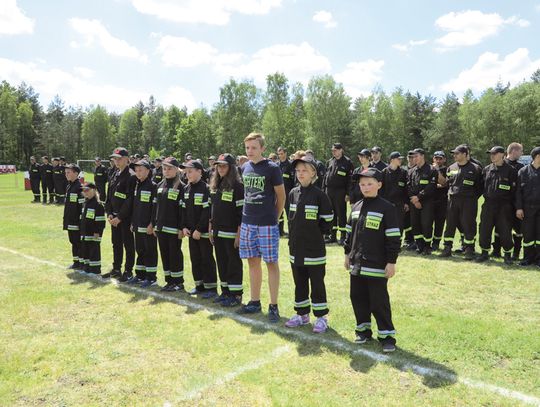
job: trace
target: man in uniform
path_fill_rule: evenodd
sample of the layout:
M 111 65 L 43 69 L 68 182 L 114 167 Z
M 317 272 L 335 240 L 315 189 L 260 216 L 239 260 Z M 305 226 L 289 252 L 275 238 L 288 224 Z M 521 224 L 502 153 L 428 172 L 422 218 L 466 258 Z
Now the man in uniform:
M 403 157 L 398 151 L 390 153 L 388 166 L 382 171 L 382 187 L 380 191 L 380 196 L 389 201 L 395 206 L 397 213 L 398 221 L 400 229 L 400 233 L 403 233 L 404 226 L 403 223 L 405 213 L 409 211 L 407 188 L 407 171 L 401 167 Z
M 154 161 L 154 168 L 152 172 L 152 180 L 155 184 L 159 184 L 163 179 L 163 170 L 162 166 L 163 158 L 161 157 L 157 157 Z
M 34 156 L 30 156 L 30 161 L 29 176 L 34 199 L 31 203 L 40 203 L 41 201 L 40 183 L 41 181 L 40 168 L 40 164 L 38 164 Z
M 441 241 L 443 236 L 444 226 L 446 217 L 448 197 L 448 188 L 446 174 L 447 170 L 446 163 L 446 157 L 444 151 L 436 151 L 433 156 L 433 161 L 432 166 L 438 173 L 437 186 L 434 198 L 434 233 L 432 245 L 432 250 L 439 250 Z
M 502 146 L 495 146 L 487 151 L 490 154 L 491 164 L 485 167 L 482 172 L 484 191 L 484 203 L 482 206 L 479 233 L 480 246 L 482 251 L 481 255 L 477 259 L 478 262 L 483 262 L 489 260 L 489 249 L 491 245 L 493 229 L 495 228 L 498 232 L 499 238 L 504 250 L 504 260 L 505 264 L 512 264 L 511 252 L 513 248 L 512 233 L 512 225 L 515 212 L 513 207 L 517 178 L 517 173 L 515 169 L 504 160 L 505 150 Z
M 452 249 L 456 228 L 460 227 L 463 234 L 463 243 L 465 259 L 470 260 L 474 259 L 475 253 L 476 219 L 478 210 L 478 199 L 482 193 L 483 189 L 482 182 L 482 168 L 470 160 L 469 148 L 465 145 L 458 145 L 452 152 L 454 156 L 455 162 L 448 167 L 447 173 L 449 190 L 448 193 L 449 198 L 446 221 L 446 227 L 444 235 L 444 249 L 439 256 L 444 257 L 449 257 L 452 253 Z
M 94 171 L 94 182 L 97 188 L 101 201 L 104 202 L 106 201 L 106 185 L 108 181 L 108 171 L 106 167 L 102 165 L 101 157 L 96 157 L 94 163 L 95 166 Z
M 60 158 L 53 158 L 53 178 L 55 194 L 56 202 L 57 205 L 62 205 L 64 204 L 67 182 L 65 172 L 65 168 L 60 162 Z
M 326 241 L 326 243 L 335 243 L 337 238 L 338 229 L 341 233 L 339 244 L 342 245 L 346 237 L 346 224 L 347 220 L 346 213 L 346 203 L 349 199 L 348 194 L 350 189 L 351 177 L 354 167 L 350 159 L 344 155 L 342 143 L 334 143 L 332 147 L 332 152 L 333 158 L 328 161 L 327 166 L 327 170 L 323 185 L 325 190 L 331 201 L 334 213 L 333 226 L 331 235 Z
M 359 159 L 360 166 L 354 169 L 351 178 L 351 184 L 349 194 L 349 201 L 352 206 L 357 202 L 363 198 L 363 196 L 360 190 L 359 182 L 360 180 L 360 173 L 368 168 L 373 167 L 370 161 L 371 159 L 371 151 L 367 149 L 363 149 L 357 153 L 358 161 Z
M 378 146 L 374 146 L 371 150 L 371 167 L 377 168 L 378 170 L 382 172 L 387 166 L 386 162 L 381 161 L 382 148 Z
M 516 215 L 522 222 L 524 257 L 519 265 L 526 266 L 536 263 L 540 268 L 540 147 L 536 147 L 531 151 L 532 163 L 519 169 L 515 204 L 516 210 Z
M 403 227 L 404 243 L 406 250 L 412 251 L 416 250 L 416 244 L 412 233 L 411 218 L 410 204 L 409 206 L 409 210 L 404 213 L 403 222 Z M 414 150 L 409 150 L 407 154 L 407 164 L 403 167 L 407 172 L 407 179 L 409 176 L 409 172 L 415 167 L 414 160 L 415 155 Z
M 42 156 L 42 165 L 40 166 L 40 170 L 43 198 L 43 204 L 51 203 L 50 204 L 54 203 L 54 190 L 53 169 L 52 165 L 50 165 L 48 156 Z M 47 192 L 49 195 L 49 202 L 47 199 Z

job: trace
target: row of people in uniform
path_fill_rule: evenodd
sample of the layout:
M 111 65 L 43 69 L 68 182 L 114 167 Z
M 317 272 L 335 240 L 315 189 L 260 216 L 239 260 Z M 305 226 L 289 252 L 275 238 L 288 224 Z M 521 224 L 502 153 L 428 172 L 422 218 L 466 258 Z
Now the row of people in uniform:
M 67 185 L 67 180 L 65 176 L 65 168 L 66 162 L 64 157 L 55 157 L 50 160 L 48 156 L 42 156 L 40 163 L 33 155 L 30 159 L 30 165 L 28 170 L 32 192 L 34 198 L 32 203 L 54 204 L 63 205 L 65 198 L 65 193 Z
M 64 212 L 64 228 L 68 233 L 72 248 L 73 262 L 71 268 L 94 274 L 101 274 L 100 242 L 106 222 L 112 227 L 113 267 L 103 278 L 117 278 L 122 282 L 148 288 L 156 286 L 159 251 L 165 282 L 162 291 L 184 292 L 184 267 L 182 241 L 188 239 L 191 270 L 195 286 L 189 293 L 218 303 L 226 307 L 239 306 L 238 312 L 246 314 L 260 312 L 260 276 L 257 284 L 253 259 L 264 260 L 269 268 L 278 269 L 279 236 L 277 222 L 284 203 L 280 190 L 284 192 L 282 175 L 278 165 L 262 157 L 262 147 L 239 171 L 234 156 L 224 153 L 217 158 L 209 185 L 203 181 L 204 166 L 197 159 L 181 163 L 171 156 L 161 161 L 163 179 L 157 184 L 151 179 L 155 173 L 147 160 L 139 160 L 130 170 L 127 150 L 118 147 L 112 154 L 116 170 L 110 179 L 106 202 L 101 203 L 95 183 L 79 184 L 77 165 L 67 166 L 68 194 Z M 375 336 L 371 327 L 371 314 L 376 318 L 378 328 L 377 336 L 386 353 L 395 350 L 395 331 L 391 318 L 390 302 L 387 291 L 387 279 L 393 276 L 400 247 L 400 232 L 397 214 L 393 205 L 378 196 L 383 174 L 374 168 L 361 173 L 362 181 L 363 205 L 354 206 L 349 220 L 348 237 L 345 243 L 345 265 L 351 280 L 351 300 L 356 318 L 355 341 L 363 344 Z M 322 333 L 328 329 L 328 308 L 324 281 L 326 258 L 325 235 L 332 229 L 333 213 L 330 199 L 317 185 L 317 161 L 305 156 L 291 162 L 298 185 L 289 192 L 289 257 L 295 284 L 294 315 L 284 324 L 292 328 L 307 324 L 311 311 L 316 316 L 313 332 Z M 242 305 L 243 285 L 242 258 L 247 259 L 250 270 L 251 301 Z M 271 294 L 268 316 L 271 322 L 278 322 L 277 291 Z M 264 136 L 256 134 L 246 137 L 246 143 L 264 147 Z M 186 183 L 182 182 L 182 173 L 186 178 Z M 363 248 L 370 248 L 368 256 Z
M 332 231 L 325 242 L 343 245 L 346 237 L 346 224 L 347 202 L 352 205 L 363 198 L 357 182 L 360 172 L 368 168 L 378 168 L 383 174 L 381 196 L 393 203 L 396 208 L 407 249 L 423 255 L 431 255 L 433 251 L 440 250 L 443 242 L 440 257 L 451 257 L 456 230 L 460 232 L 462 247 L 455 252 L 463 252 L 466 259 L 482 262 L 492 257 L 500 257 L 502 247 L 504 262 L 509 264 L 520 259 L 522 236 L 524 252 L 520 264 L 526 266 L 540 263 L 540 234 L 536 212 L 540 205 L 540 178 L 536 176 L 539 147 L 532 148 L 531 155 L 533 162 L 526 166 L 519 162 L 524 148 L 518 143 L 511 143 L 506 149 L 501 146 L 495 146 L 486 152 L 491 163 L 484 167 L 478 160 L 472 158 L 468 145 L 460 145 L 451 151 L 455 162 L 447 166 L 445 152 L 439 151 L 435 152 L 430 163 L 426 151 L 420 147 L 407 153 L 407 164 L 403 165 L 404 156 L 397 152 L 392 152 L 388 157 L 388 164 L 380 160 L 381 151 L 379 147 L 360 150 L 357 155 L 361 166 L 355 168 L 350 159 L 344 155 L 342 144 L 334 143 L 332 150 L 333 157 L 327 164 L 322 187 L 331 200 L 335 217 Z M 477 229 L 478 199 L 484 196 L 484 203 L 481 209 L 478 233 L 481 252 L 477 257 L 475 253 Z M 280 167 L 286 169 L 290 167 L 290 160 L 280 161 Z M 290 190 L 295 184 L 291 183 L 286 187 Z M 337 241 L 337 232 L 341 232 L 341 238 Z

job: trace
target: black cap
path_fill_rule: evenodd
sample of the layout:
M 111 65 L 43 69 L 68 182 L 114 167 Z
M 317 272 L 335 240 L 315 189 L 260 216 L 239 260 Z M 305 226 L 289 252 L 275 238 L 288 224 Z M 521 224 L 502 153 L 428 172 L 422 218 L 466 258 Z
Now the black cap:
M 159 157 L 158 157 L 153 160 L 156 162 L 162 162 L 163 160 L 163 158 Z
M 453 153 L 457 153 L 455 152 L 462 153 L 469 153 L 469 149 L 467 145 L 463 144 L 459 145 L 454 149 L 450 151 Z
M 144 160 L 140 160 L 133 164 L 136 166 L 142 166 L 148 169 L 151 169 L 151 166 L 149 162 L 143 159 Z
M 400 152 L 396 151 L 392 152 L 389 156 L 389 160 L 400 158 L 404 158 L 401 154 Z
M 162 163 L 164 165 L 173 166 L 178 168 L 180 165 L 176 158 L 172 157 L 168 157 L 164 159 Z
M 371 152 L 377 152 L 381 153 L 382 152 L 382 148 L 378 146 L 375 146 L 371 148 Z
M 304 156 L 304 157 L 296 159 L 292 161 L 292 167 L 295 168 L 300 163 L 305 163 L 311 165 L 317 173 L 317 163 L 313 158 Z
M 90 182 L 86 182 L 82 185 L 82 189 L 97 189 L 96 185 L 94 184 L 96 183 Z
M 180 168 L 193 168 L 201 170 L 204 170 L 204 167 L 202 163 L 197 159 L 196 160 L 192 160 L 186 163 L 180 165 Z
M 72 170 L 78 173 L 82 172 L 81 171 L 80 167 L 75 164 L 69 164 L 64 168 Z
M 49 160 L 49 157 L 45 155 L 46 156 L 42 156 L 42 159 L 46 159 Z
M 415 154 L 414 150 L 409 150 L 407 154 L 409 157 L 412 156 L 416 155 Z
M 52 160 L 53 161 L 59 161 L 61 160 L 57 157 L 53 157 Z
M 445 158 L 446 156 L 444 152 L 445 151 L 438 150 L 440 151 L 436 151 L 433 155 L 433 157 L 441 157 Z
M 60 161 L 65 161 L 65 157 L 63 156 L 61 156 L 59 157 Z
M 371 157 L 371 151 L 368 149 L 363 149 L 357 153 L 357 155 L 368 156 L 366 157 Z
M 219 155 L 219 156 L 215 162 L 214 165 L 221 164 L 227 164 L 231 166 L 232 166 L 236 165 L 236 161 L 235 157 L 228 153 L 226 153 Z
M 188 152 L 186 154 L 185 152 L 184 158 L 187 162 L 187 160 L 192 158 L 192 153 Z
M 382 172 L 378 170 L 379 169 L 372 167 L 370 167 L 363 170 L 359 173 L 359 177 L 366 177 L 375 178 L 378 182 L 382 181 Z
M 533 160 L 536 156 L 536 155 L 540 154 L 540 146 L 537 146 L 532 149 L 530 154 Z
M 209 157 L 208 156 L 208 160 L 216 160 L 216 156 L 212 155 Z
M 101 161 L 101 158 L 99 157 L 95 157 L 94 161 Z
M 413 154 L 418 154 L 425 155 L 425 150 L 422 148 L 416 148 L 413 150 Z
M 491 154 L 501 153 L 505 154 L 506 152 L 506 150 L 501 146 L 495 146 L 485 152 Z
M 343 149 L 343 147 L 341 143 L 333 143 L 332 148 L 335 149 Z
M 117 147 L 113 152 L 110 157 L 115 158 L 125 157 L 129 157 L 129 153 L 128 153 L 127 149 L 126 149 L 122 147 Z

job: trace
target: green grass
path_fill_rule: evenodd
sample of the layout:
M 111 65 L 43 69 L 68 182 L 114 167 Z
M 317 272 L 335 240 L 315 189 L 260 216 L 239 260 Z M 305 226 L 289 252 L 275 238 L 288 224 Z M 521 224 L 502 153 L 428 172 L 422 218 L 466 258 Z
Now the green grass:
M 0 405 L 164 405 L 167 401 L 174 405 L 395 405 L 491 405 L 495 406 L 520 404 L 514 399 L 439 377 L 424 377 L 404 367 L 409 363 L 437 369 L 452 375 L 506 388 L 540 398 L 540 271 L 534 268 L 505 267 L 499 262 L 480 265 L 456 259 L 447 260 L 427 259 L 406 253 L 399 258 L 397 276 L 389 284 L 399 349 L 386 364 L 375 362 L 371 357 L 349 351 L 357 347 L 380 354 L 378 343 L 355 347 L 351 343 L 355 323 L 348 296 L 348 275 L 343 269 L 342 249 L 333 246 L 328 249 L 327 283 L 331 331 L 322 337 L 337 342 L 341 347 L 288 334 L 282 323 L 277 330 L 214 313 L 217 308 L 195 309 L 166 300 L 136 293 L 111 284 L 103 284 L 58 267 L 33 262 L 23 257 L 0 250 L 0 342 L 3 346 L 0 361 Z M 66 234 L 61 229 L 62 208 L 30 204 L 31 192 L 22 190 L 22 179 L 11 175 L 0 175 L 0 246 L 63 265 L 69 264 L 70 250 Z M 287 241 L 282 239 L 280 307 L 283 320 L 293 312 L 293 281 L 287 260 Z M 110 232 L 107 228 L 102 244 L 102 255 L 105 265 L 111 261 Z M 266 363 L 220 384 L 219 380 L 242 367 Z M 186 260 L 186 287 L 191 289 L 190 265 Z M 177 293 L 177 298 L 197 304 L 206 304 Z M 267 304 L 267 284 L 263 288 L 263 304 Z M 276 357 L 271 354 L 284 348 L 290 350 Z M 266 321 L 265 315 L 253 317 L 252 321 Z M 311 338 L 310 326 L 300 330 Z M 194 396 L 196 401 L 184 400 L 188 395 Z

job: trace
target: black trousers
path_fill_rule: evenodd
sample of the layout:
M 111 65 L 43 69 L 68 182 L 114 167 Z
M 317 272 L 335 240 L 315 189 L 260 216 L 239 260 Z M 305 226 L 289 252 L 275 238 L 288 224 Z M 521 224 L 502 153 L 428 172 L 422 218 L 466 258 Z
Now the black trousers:
M 373 332 L 371 328 L 371 315 L 374 316 L 377 324 L 379 341 L 383 342 L 387 342 L 395 344 L 395 329 L 392 320 L 391 310 L 386 278 L 360 276 L 351 274 L 350 279 L 350 296 L 357 324 L 355 331 L 363 334 L 368 337 L 372 336 Z
M 512 226 L 513 234 L 512 232 L 513 242 L 513 255 L 515 258 L 519 258 L 520 253 L 522 246 L 523 235 L 522 232 L 522 221 L 515 216 L 515 206 L 512 209 Z M 493 248 L 494 252 L 500 252 L 501 248 L 501 243 L 498 231 L 496 227 L 495 232 L 495 236 L 493 242 Z
M 189 242 L 190 257 L 193 277 L 197 291 L 203 291 L 207 290 L 212 291 L 217 291 L 217 280 L 216 265 L 213 254 L 213 248 L 208 238 L 200 238 L 198 241 L 190 237 Z
M 347 207 L 345 199 L 346 193 L 346 189 L 327 189 L 327 194 L 331 202 L 334 215 L 332 223 L 332 238 L 336 238 L 337 234 L 337 230 L 341 232 L 341 237 L 345 237 L 346 230 L 347 216 Z
M 239 254 L 239 249 L 234 247 L 235 238 L 214 237 L 214 245 L 217 267 L 219 275 L 220 283 L 223 294 L 238 296 L 243 294 L 243 264 Z
M 41 197 L 41 193 L 40 188 L 41 181 L 38 177 L 38 179 L 32 179 L 31 177 L 30 181 L 33 194 L 35 203 L 36 202 L 40 202 Z
M 120 271 L 122 266 L 125 250 L 125 258 L 124 271 L 130 275 L 132 274 L 134 264 L 135 256 L 134 238 L 133 233 L 130 229 L 130 219 L 123 219 L 117 227 L 111 227 L 111 237 L 113 248 L 113 269 Z
M 476 232 L 476 220 L 478 208 L 478 202 L 476 198 L 470 197 L 450 197 L 448 203 L 446 222 L 446 226 L 444 236 L 444 242 L 445 246 L 452 247 L 454 239 L 455 232 L 458 227 L 463 236 L 463 248 L 474 248 Z
M 540 206 L 533 207 L 531 206 L 524 206 L 524 218 L 522 224 L 523 237 L 524 259 L 527 259 L 532 262 L 540 260 Z
M 434 201 L 434 221 L 433 244 L 434 246 L 439 247 L 441 241 L 442 241 L 445 222 L 446 218 L 447 208 L 447 199 L 443 199 L 445 200 Z
M 101 201 L 104 202 L 106 201 L 106 183 L 96 183 L 96 185 L 100 198 Z
M 411 220 L 411 210 L 404 212 L 402 220 L 404 240 L 406 244 L 410 244 L 414 242 L 414 239 L 412 231 Z M 409 209 L 411 206 L 411 204 L 409 204 Z
M 162 232 L 158 232 L 157 235 L 162 264 L 164 272 L 165 280 L 167 283 L 176 284 L 184 284 L 184 257 L 181 248 L 182 240 L 178 238 L 178 234 L 174 234 Z
M 68 230 L 68 238 L 71 245 L 72 251 L 72 257 L 73 265 L 74 263 L 77 267 L 80 266 L 80 253 L 81 242 L 80 231 Z
M 55 196 L 54 194 L 57 203 L 64 203 L 65 199 L 65 193 L 66 191 L 64 183 L 65 184 L 63 180 L 54 180 L 54 188 Z
M 101 274 L 101 261 L 100 240 L 94 240 L 92 241 L 86 240 L 84 236 L 81 242 L 81 252 L 80 256 L 83 270 L 90 273 L 97 274 Z
M 295 286 L 295 304 L 294 308 L 298 315 L 305 315 L 310 313 L 312 307 L 315 317 L 321 317 L 329 313 L 327 302 L 325 285 L 324 281 L 325 273 L 325 265 L 305 266 L 296 266 L 291 264 Z M 311 286 L 311 304 L 310 301 L 310 284 Z
M 481 213 L 479 231 L 479 240 L 482 251 L 489 251 L 491 246 L 493 230 L 495 228 L 498 234 L 501 243 L 505 253 L 511 253 L 513 248 L 512 231 L 513 206 L 511 202 L 491 200 L 486 200 L 482 206 Z
M 422 208 L 418 210 L 414 205 L 410 205 L 412 233 L 417 246 L 421 250 L 425 247 L 431 245 L 432 240 L 433 228 L 434 208 L 432 199 L 427 201 L 421 202 Z
M 43 199 L 43 203 L 47 203 L 47 192 L 49 195 L 49 202 L 53 202 L 54 198 L 54 183 L 52 179 L 53 178 L 46 178 L 41 180 L 42 190 Z
M 157 239 L 154 235 L 150 235 L 146 233 L 135 232 L 135 245 L 137 256 L 135 267 L 136 276 L 140 279 L 144 279 L 152 281 L 156 281 L 157 265 L 158 260 L 157 245 Z
M 290 205 L 289 196 L 289 192 L 291 191 L 286 191 L 285 198 L 285 203 L 284 210 L 279 220 L 279 229 L 280 235 L 284 235 L 285 215 L 286 217 L 288 222 L 289 216 Z

